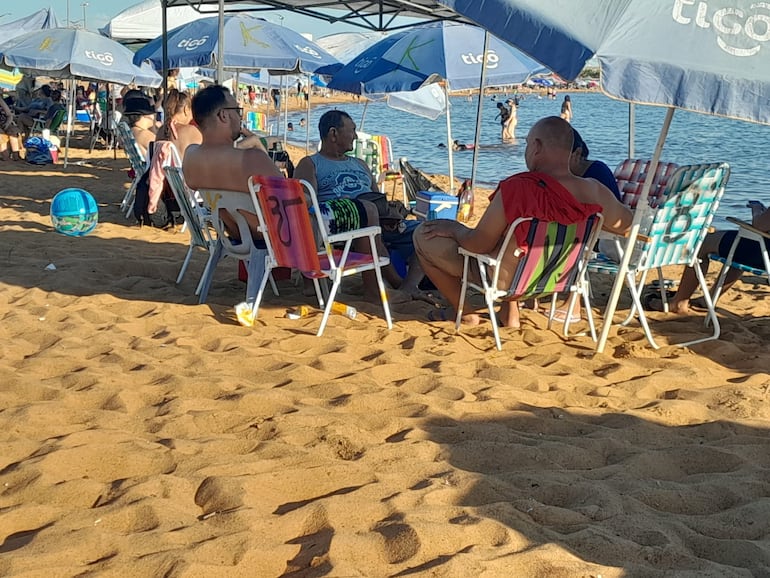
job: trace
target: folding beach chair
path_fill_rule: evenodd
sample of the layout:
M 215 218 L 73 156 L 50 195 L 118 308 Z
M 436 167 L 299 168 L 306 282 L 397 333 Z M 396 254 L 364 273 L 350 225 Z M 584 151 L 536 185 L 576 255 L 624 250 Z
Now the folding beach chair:
M 712 163 L 680 166 L 669 179 L 666 187 L 655 208 L 650 207 L 643 210 L 651 212 L 648 218 L 642 217 L 640 235 L 633 250 L 625 282 L 631 294 L 633 304 L 628 316 L 621 324 L 626 326 L 634 316 L 638 316 L 648 341 L 655 348 L 659 347 L 652 336 L 642 303 L 641 297 L 648 271 L 652 269 L 658 270 L 664 309 L 668 310 L 661 272 L 663 266 L 678 265 L 693 266 L 707 305 L 708 317 L 714 324 L 714 333 L 710 336 L 679 344 L 686 346 L 718 338 L 720 330 L 710 295 L 698 263 L 698 253 L 725 189 L 729 177 L 730 169 L 728 163 Z M 615 262 L 602 259 L 589 261 L 588 271 L 617 275 L 620 266 Z
M 715 307 L 721 295 L 725 278 L 731 268 L 759 277 L 766 277 L 770 285 L 770 257 L 768 256 L 767 243 L 770 238 L 770 234 L 757 229 L 748 223 L 732 217 L 727 217 L 728 221 L 739 226 L 738 232 L 726 258 L 722 257 L 717 254 L 709 254 L 708 258 L 722 263 L 722 267 L 718 278 L 712 290 L 712 300 Z M 764 264 L 764 270 L 734 261 L 734 254 L 741 240 L 746 240 L 757 243 L 757 250 L 761 256 Z
M 186 186 L 181 167 L 168 165 L 163 169 L 172 191 L 185 221 L 186 227 L 190 234 L 190 245 L 176 280 L 177 285 L 182 282 L 195 248 L 199 247 L 205 249 L 209 256 L 207 262 L 194 294 L 199 295 L 205 279 L 209 277 L 215 266 L 214 259 L 216 253 L 217 239 L 212 235 L 210 215 L 206 209 L 200 205 L 195 196 L 195 192 Z
M 264 273 L 268 254 L 264 242 L 253 239 L 250 227 L 244 213 L 254 213 L 255 209 L 250 195 L 242 192 L 221 190 L 199 190 L 204 205 L 209 212 L 211 221 L 217 235 L 217 240 L 198 287 L 199 303 L 205 303 L 216 267 L 223 257 L 230 256 L 244 262 L 248 275 L 246 295 L 246 302 L 251 306 L 255 301 L 259 284 L 263 277 L 263 273 L 268 276 L 269 272 Z M 237 232 L 228 231 L 222 213 L 228 214 L 230 220 L 236 224 Z M 278 290 L 270 274 L 271 287 L 277 296 Z
M 50 122 L 48 128 L 51 134 L 59 135 L 61 125 L 66 118 L 67 113 L 66 109 L 61 109 L 56 112 Z M 30 135 L 41 134 L 46 127 L 46 117 L 38 117 L 33 120 L 33 124 L 30 130 Z
M 132 213 L 136 188 L 140 179 L 147 169 L 147 160 L 143 155 L 128 125 L 123 120 L 116 125 L 116 133 L 119 144 L 125 151 L 134 174 L 133 180 L 130 187 L 125 194 L 120 207 L 127 218 Z
M 615 168 L 614 175 L 621 193 L 621 202 L 630 208 L 635 209 L 643 187 L 648 177 L 648 172 L 651 161 L 647 159 L 625 159 Z M 649 205 L 655 207 L 660 197 L 664 192 L 669 180 L 679 165 L 668 162 L 659 162 L 656 169 L 648 198 Z
M 563 333 L 567 336 L 572 310 L 579 295 L 583 296 L 592 337 L 596 342 L 596 334 L 585 276 L 585 266 L 602 224 L 602 215 L 596 214 L 581 222 L 568 225 L 529 218 L 519 218 L 509 226 L 502 245 L 496 255 L 475 254 L 460 247 L 459 252 L 464 258 L 464 265 L 459 307 L 457 312 L 456 329 L 460 329 L 464 303 L 469 286 L 483 294 L 489 313 L 497 349 L 502 350 L 494 305 L 498 300 L 517 301 L 552 296 L 548 325 L 550 329 L 556 310 L 556 294 L 571 291 Z M 518 259 L 510 286 L 502 288 L 498 287 L 501 267 L 510 243 L 517 243 L 515 233 L 520 230 L 525 241 L 517 247 L 514 254 Z M 470 267 L 473 262 L 477 264 L 481 283 L 472 281 Z
M 395 201 L 395 191 L 398 186 L 403 190 L 403 177 L 398 162 L 394 162 L 392 148 L 390 139 L 385 135 L 372 135 L 371 139 L 377 147 L 378 151 L 378 166 L 377 170 L 378 174 L 377 179 L 378 184 L 382 193 L 386 195 L 386 186 L 388 183 L 392 184 L 392 190 L 391 199 Z
M 441 188 L 431 181 L 427 175 L 408 162 L 407 158 L 401 157 L 399 161 L 400 172 L 403 178 L 404 192 L 404 205 L 413 207 L 417 200 L 417 193 L 421 191 L 444 192 Z
M 267 248 L 265 268 L 257 295 L 252 307 L 252 317 L 256 319 L 269 272 L 276 267 L 286 267 L 299 270 L 303 275 L 313 280 L 319 305 L 324 311 L 317 335 L 322 335 L 325 328 L 341 282 L 344 277 L 365 271 L 375 270 L 383 309 L 388 329 L 392 329 L 392 320 L 380 268 L 389 264 L 389 257 L 378 255 L 375 238 L 381 232 L 378 225 L 332 235 L 328 234 L 325 228 L 315 191 L 306 181 L 254 175 L 249 180 L 251 200 L 256 211 Z M 310 215 L 307 204 L 305 190 L 309 196 L 322 242 L 322 251 L 318 250 Z M 371 254 L 351 252 L 353 241 L 368 238 Z M 332 285 L 325 305 L 319 282 L 323 278 L 330 278 Z M 335 249 L 334 245 L 339 243 L 343 245 L 343 249 Z

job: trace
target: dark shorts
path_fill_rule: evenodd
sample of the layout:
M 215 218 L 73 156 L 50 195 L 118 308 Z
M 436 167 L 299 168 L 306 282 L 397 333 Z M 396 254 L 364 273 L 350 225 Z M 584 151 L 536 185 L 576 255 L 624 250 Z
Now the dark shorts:
M 737 247 L 733 257 L 734 261 L 744 265 L 758 269 L 764 269 L 765 267 L 760 249 L 756 242 L 748 239 L 741 239 Z M 737 234 L 737 231 L 726 231 L 721 238 L 719 246 L 718 253 L 722 258 L 727 258 L 732 244 Z M 770 252 L 770 240 L 765 239 L 765 246 Z
M 361 202 L 353 199 L 334 199 L 320 203 L 319 207 L 323 221 L 329 234 L 332 235 L 349 231 L 367 226 L 367 216 L 365 207 Z

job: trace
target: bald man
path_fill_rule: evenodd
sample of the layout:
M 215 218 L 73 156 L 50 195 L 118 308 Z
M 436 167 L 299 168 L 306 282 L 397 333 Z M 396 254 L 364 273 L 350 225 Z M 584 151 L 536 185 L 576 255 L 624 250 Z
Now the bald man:
M 440 219 L 423 223 L 414 233 L 415 249 L 424 271 L 456 312 L 459 302 L 464 258 L 457 252 L 460 247 L 475 253 L 494 254 L 498 249 L 510 224 L 520 217 L 532 217 L 544 220 L 555 220 L 553 212 L 574 211 L 575 215 L 601 210 L 604 217 L 603 229 L 616 233 L 624 233 L 629 229 L 632 219 L 632 212 L 619 202 L 608 188 L 597 181 L 576 176 L 570 171 L 569 163 L 573 142 L 573 132 L 570 124 L 561 118 L 553 116 L 542 119 L 531 128 L 526 139 L 525 161 L 529 171 L 510 177 L 499 184 L 487 209 L 476 228 L 470 228 L 456 221 Z M 515 243 L 510 243 L 500 276 L 500 287 L 509 286 L 515 267 Z M 539 193 L 526 184 L 533 180 L 542 182 L 541 175 L 552 178 L 566 190 L 557 195 L 552 188 L 543 187 Z M 503 324 L 510 327 L 519 327 L 518 308 L 515 303 L 505 311 L 501 311 Z M 463 315 L 463 323 L 478 324 L 480 320 L 477 314 Z M 454 311 L 443 314 L 444 319 L 454 319 Z

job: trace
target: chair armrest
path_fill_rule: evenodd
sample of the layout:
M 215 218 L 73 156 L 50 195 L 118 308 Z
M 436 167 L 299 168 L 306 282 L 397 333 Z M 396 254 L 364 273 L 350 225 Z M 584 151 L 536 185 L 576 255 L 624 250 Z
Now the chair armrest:
M 378 226 L 370 226 L 328 236 L 328 241 L 332 244 L 369 236 L 377 235 L 381 233 L 381 228 Z
M 726 220 L 732 223 L 737 225 L 741 228 L 745 229 L 750 232 L 770 240 L 770 233 L 759 230 L 749 223 L 733 217 L 727 216 Z
M 498 266 L 498 261 L 497 257 L 492 255 L 475 253 L 467 250 L 461 247 L 459 247 L 457 252 L 461 255 L 477 259 L 480 262 L 485 264 L 489 266 Z

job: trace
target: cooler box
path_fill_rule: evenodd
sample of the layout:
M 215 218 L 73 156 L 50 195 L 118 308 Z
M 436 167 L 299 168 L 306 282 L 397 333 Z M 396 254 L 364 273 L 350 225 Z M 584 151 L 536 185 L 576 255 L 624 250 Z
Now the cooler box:
M 441 192 L 419 191 L 416 196 L 417 200 L 413 212 L 422 220 L 445 219 L 456 219 L 458 207 L 458 197 Z
M 89 123 L 90 121 L 90 115 L 87 110 L 78 109 L 80 110 L 76 110 L 76 121 L 85 123 Z

